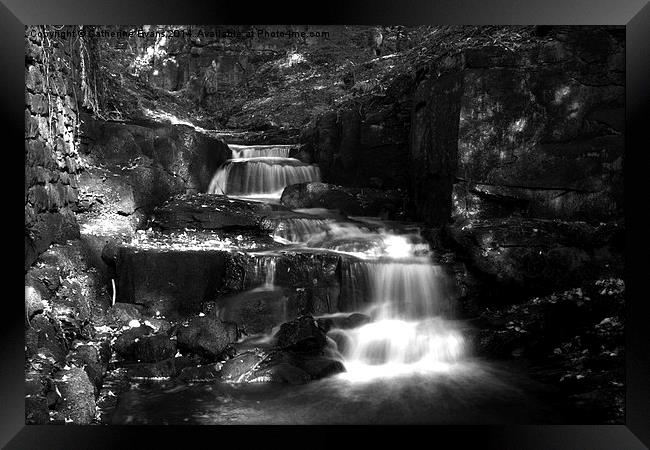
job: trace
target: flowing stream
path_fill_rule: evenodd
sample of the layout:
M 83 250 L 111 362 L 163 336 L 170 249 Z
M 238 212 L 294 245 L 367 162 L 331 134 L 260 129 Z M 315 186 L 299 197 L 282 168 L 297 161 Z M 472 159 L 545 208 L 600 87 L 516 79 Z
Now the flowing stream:
M 136 386 L 123 401 L 122 423 L 505 423 L 539 422 L 545 413 L 539 401 L 530 397 L 528 381 L 509 370 L 473 358 L 461 324 L 452 318 L 453 305 L 447 289 L 447 278 L 442 267 L 432 263 L 432 252 L 416 225 L 383 222 L 375 218 L 343 218 L 335 212 L 321 209 L 297 210 L 300 217 L 279 218 L 272 237 L 278 242 L 303 251 L 330 251 L 355 257 L 345 281 L 365 299 L 355 302 L 358 311 L 370 317 L 370 322 L 351 329 L 331 329 L 328 334 L 331 352 L 343 362 L 346 372 L 301 386 L 194 384 L 179 387 L 163 384 Z M 319 169 L 289 157 L 289 146 L 231 146 L 234 156 L 214 175 L 209 192 L 276 203 L 286 185 L 320 179 Z M 274 289 L 275 260 L 272 252 L 259 260 L 260 289 Z

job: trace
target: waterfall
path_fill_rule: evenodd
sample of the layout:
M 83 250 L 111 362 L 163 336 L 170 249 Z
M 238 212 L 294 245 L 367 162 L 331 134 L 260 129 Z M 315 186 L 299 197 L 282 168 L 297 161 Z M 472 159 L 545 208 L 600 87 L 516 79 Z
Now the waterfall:
M 264 286 L 269 288 L 274 286 L 275 282 L 276 259 L 272 257 L 266 259 L 265 264 L 265 281 Z
M 233 158 L 229 160 L 215 173 L 208 189 L 208 193 L 250 197 L 260 196 L 265 197 L 280 197 L 284 188 L 288 185 L 314 181 L 320 181 L 320 169 L 316 166 L 303 163 L 297 159 L 288 157 L 291 146 L 238 146 L 230 145 Z
M 275 285 L 276 259 L 275 256 L 260 255 L 255 259 L 254 276 L 255 283 L 261 284 L 260 289 L 266 290 L 267 289 L 273 289 Z
M 357 328 L 346 330 L 334 329 L 328 334 L 336 343 L 347 371 L 340 376 L 354 382 L 393 376 L 448 370 L 452 364 L 461 360 L 465 352 L 465 343 L 461 334 L 445 316 L 450 309 L 449 300 L 442 289 L 445 276 L 441 268 L 431 263 L 427 257 L 413 257 L 401 247 L 396 253 L 399 257 L 379 259 L 352 263 L 344 274 L 343 284 L 348 304 L 355 309 L 361 310 L 372 318 L 372 322 Z
M 324 250 L 345 255 L 340 266 L 341 283 L 338 310 L 362 312 L 370 316 L 371 322 L 352 329 L 333 329 L 327 334 L 347 370 L 338 376 L 354 381 L 443 370 L 463 358 L 465 345 L 462 335 L 446 316 L 451 309 L 449 300 L 444 292 L 445 276 L 441 268 L 431 262 L 431 248 L 415 225 L 364 218 L 343 218 L 323 209 L 310 209 L 286 213 L 267 219 L 275 223 L 273 237 L 278 243 L 299 245 L 308 250 Z M 319 168 L 289 157 L 291 146 L 232 146 L 232 159 L 215 173 L 208 192 L 270 200 L 277 199 L 287 185 L 320 180 Z M 274 290 L 276 257 L 267 254 L 258 256 L 255 268 L 255 283 L 259 286 L 251 291 L 254 295 Z

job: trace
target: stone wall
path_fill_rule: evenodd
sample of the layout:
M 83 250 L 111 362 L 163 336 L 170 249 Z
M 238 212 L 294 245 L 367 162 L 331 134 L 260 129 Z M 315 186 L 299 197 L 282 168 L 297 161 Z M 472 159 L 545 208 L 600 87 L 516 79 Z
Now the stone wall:
M 78 237 L 79 231 L 72 208 L 77 201 L 77 175 L 80 171 L 75 136 L 78 120 L 77 101 L 78 87 L 74 85 L 71 49 L 50 40 L 32 36 L 29 31 L 36 28 L 29 27 L 26 42 L 25 77 L 26 88 L 25 97 L 25 268 L 29 267 L 40 254 L 53 242 L 63 242 L 67 239 Z

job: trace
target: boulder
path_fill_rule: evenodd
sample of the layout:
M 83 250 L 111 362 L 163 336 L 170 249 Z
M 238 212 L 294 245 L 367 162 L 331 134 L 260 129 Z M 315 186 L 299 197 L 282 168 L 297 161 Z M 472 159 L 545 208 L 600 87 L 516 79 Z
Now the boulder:
M 235 324 L 230 322 L 224 322 L 217 318 L 207 316 L 202 317 L 194 317 L 190 319 L 187 325 L 180 328 L 177 333 L 177 344 L 179 349 L 183 352 L 189 352 L 212 360 L 220 358 L 228 346 L 237 340 L 237 328 Z
M 312 316 L 302 316 L 292 321 L 282 324 L 279 331 L 275 335 L 276 343 L 279 348 L 299 352 L 317 352 L 323 349 L 326 343 L 326 337 L 325 332 L 317 323 Z

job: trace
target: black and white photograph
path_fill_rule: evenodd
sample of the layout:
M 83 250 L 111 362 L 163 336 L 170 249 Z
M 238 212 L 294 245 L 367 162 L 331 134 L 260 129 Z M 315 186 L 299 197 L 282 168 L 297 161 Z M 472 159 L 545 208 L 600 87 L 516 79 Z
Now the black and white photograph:
M 626 204 L 624 197 L 626 110 L 626 27 L 616 25 L 29 25 L 25 27 L 25 271 L 24 358 L 25 424 L 53 426 L 78 425 L 624 425 L 626 421 Z

